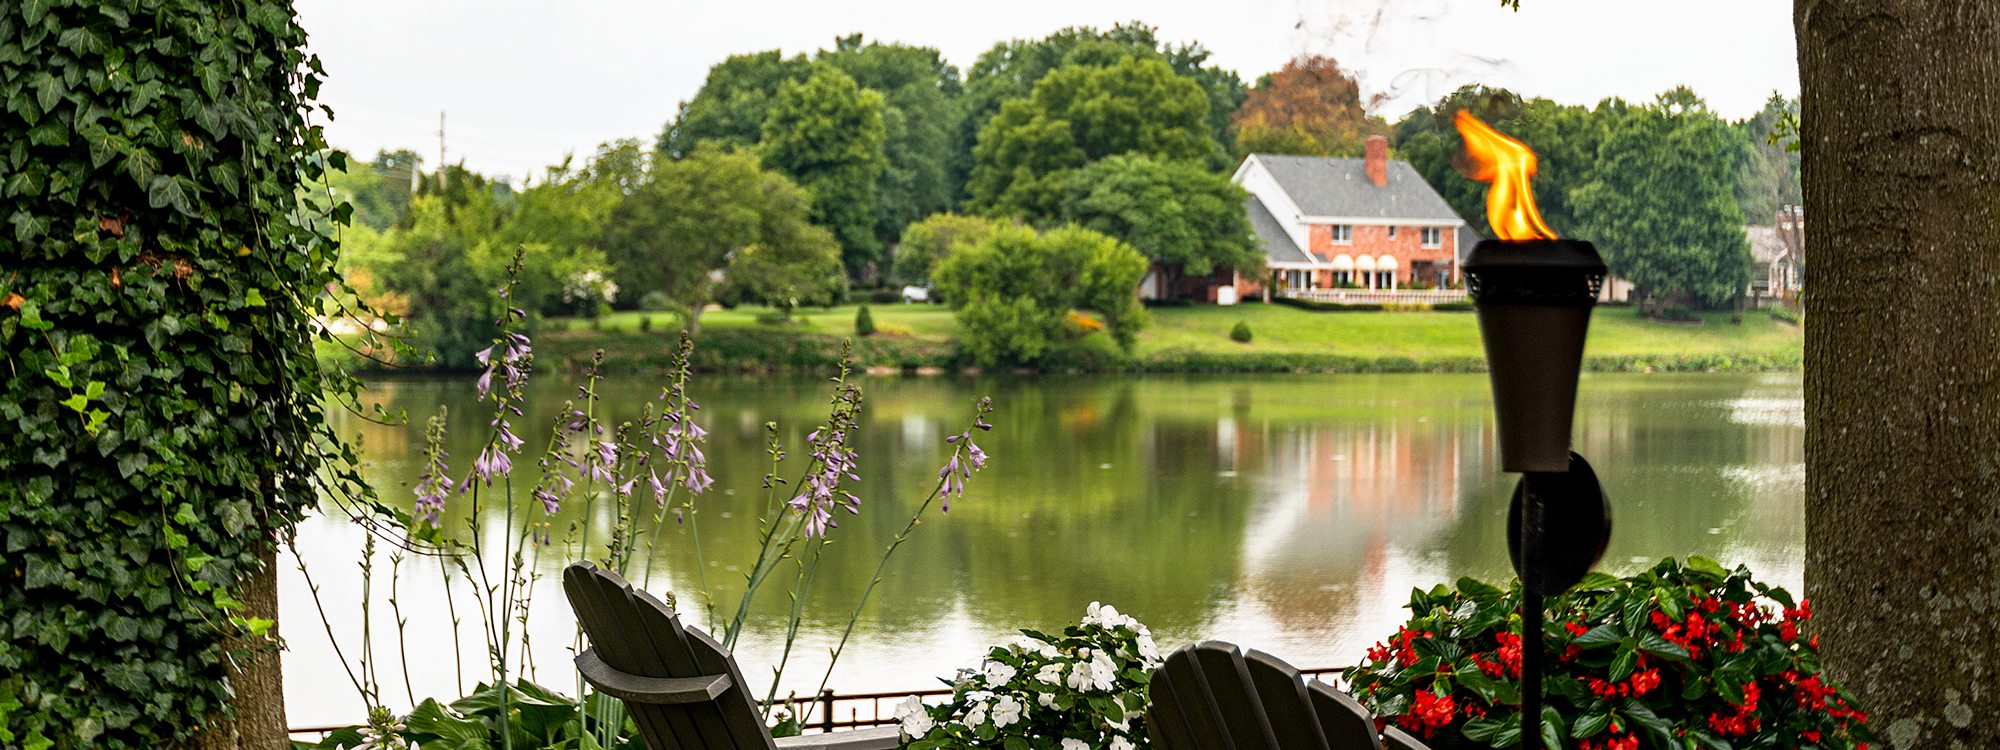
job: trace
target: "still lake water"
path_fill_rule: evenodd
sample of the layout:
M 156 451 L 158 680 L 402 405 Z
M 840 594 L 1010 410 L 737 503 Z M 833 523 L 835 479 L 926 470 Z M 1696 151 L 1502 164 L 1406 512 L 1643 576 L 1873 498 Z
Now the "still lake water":
M 863 513 L 845 517 L 822 567 L 782 689 L 811 692 L 881 549 L 935 481 L 949 435 L 963 429 L 977 396 L 995 398 L 994 430 L 977 437 L 992 459 L 947 514 L 932 514 L 898 553 L 830 683 L 841 692 L 929 688 L 1020 628 L 1060 629 L 1098 600 L 1149 623 L 1164 648 L 1207 637 L 1252 645 L 1304 666 L 1350 665 L 1401 621 L 1410 589 L 1466 576 L 1508 577 L 1502 530 L 1512 479 L 1499 471 L 1485 375 L 1423 375 L 1066 377 L 958 379 L 869 378 L 857 447 Z M 1577 447 L 1595 466 L 1613 505 L 1615 530 L 1604 568 L 1627 573 L 1663 556 L 1696 553 L 1751 567 L 1765 580 L 1797 589 L 1802 569 L 1803 403 L 1798 374 L 1586 374 L 1577 409 Z M 704 376 L 692 388 L 710 432 L 707 455 L 717 484 L 702 500 L 702 538 L 715 599 L 732 607 L 755 549 L 756 518 L 763 505 L 764 422 L 779 421 L 797 474 L 806 431 L 825 416 L 827 383 L 809 378 Z M 400 651 L 387 601 L 387 547 L 378 551 L 370 629 L 385 703 L 407 708 L 403 660 L 415 697 L 460 695 L 439 562 L 425 557 L 404 561 L 397 587 L 407 627 L 407 655 Z M 366 475 L 385 498 L 404 504 L 422 462 L 422 422 L 442 404 L 451 408 L 449 449 L 458 472 L 477 451 L 487 421 L 468 380 L 374 381 L 368 397 L 410 414 L 414 424 L 387 428 L 342 415 L 340 430 L 360 437 Z M 281 582 L 288 710 L 294 726 L 357 722 L 364 714 L 298 572 L 284 559 Z M 361 647 L 361 528 L 334 514 L 302 523 L 298 543 L 347 658 Z M 560 554 L 543 554 L 529 627 L 537 681 L 572 692 L 569 645 L 575 623 L 559 588 Z M 763 689 L 783 640 L 786 582 L 774 575 L 736 651 L 749 680 Z M 699 599 L 696 559 L 684 529 L 671 529 L 654 554 L 651 591 L 678 593 L 685 612 Z M 577 383 L 546 375 L 531 386 L 522 436 L 534 450 Z M 626 378 L 600 386 L 611 421 L 634 418 L 659 389 L 652 379 Z M 462 582 L 455 583 L 467 687 L 487 675 L 475 610 Z M 592 535 L 602 541 L 611 520 L 601 502 Z M 457 500 L 452 527 L 462 528 L 465 501 Z M 584 518 L 571 506 L 556 529 Z

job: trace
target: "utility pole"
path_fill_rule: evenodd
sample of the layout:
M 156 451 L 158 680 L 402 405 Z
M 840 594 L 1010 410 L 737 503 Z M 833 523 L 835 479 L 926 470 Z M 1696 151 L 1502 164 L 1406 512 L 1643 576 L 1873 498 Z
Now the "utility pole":
M 441 109 L 440 114 L 438 135 L 439 141 L 439 158 L 438 163 L 439 189 L 440 193 L 447 187 L 446 182 L 448 175 L 446 167 L 445 112 Z

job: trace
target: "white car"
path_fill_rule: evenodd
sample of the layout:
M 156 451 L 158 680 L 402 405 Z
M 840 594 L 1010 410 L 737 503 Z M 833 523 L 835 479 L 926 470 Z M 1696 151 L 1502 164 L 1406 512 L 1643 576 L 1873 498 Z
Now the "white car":
M 927 286 L 907 285 L 901 289 L 901 298 L 906 303 L 929 303 L 931 290 Z

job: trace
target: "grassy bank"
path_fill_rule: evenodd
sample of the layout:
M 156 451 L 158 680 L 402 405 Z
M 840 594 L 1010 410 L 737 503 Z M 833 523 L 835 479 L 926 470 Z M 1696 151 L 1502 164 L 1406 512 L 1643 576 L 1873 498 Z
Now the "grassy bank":
M 1249 304 L 1226 308 L 1210 306 L 1156 308 L 1132 355 L 1121 354 L 1100 333 L 1084 338 L 1045 364 L 1054 371 L 1227 372 L 1409 372 L 1482 370 L 1484 363 L 1476 319 L 1468 312 L 1314 312 L 1279 305 Z M 1672 323 L 1642 318 L 1631 308 L 1605 308 L 1596 312 L 1586 353 L 1586 368 L 1597 371 L 1797 370 L 1802 360 L 1802 329 L 1762 313 L 1746 313 L 1739 325 L 1726 313 L 1705 314 L 1698 323 Z M 790 324 L 771 324 L 769 310 L 744 308 L 706 313 L 697 352 L 700 367 L 726 371 L 820 369 L 837 363 L 843 339 L 853 337 L 854 307 L 799 311 Z M 599 347 L 606 351 L 608 368 L 624 371 L 664 368 L 680 323 L 669 313 L 618 313 L 595 322 L 555 321 L 538 338 L 538 355 L 566 367 L 580 367 Z M 959 329 L 949 310 L 934 306 L 886 305 L 870 307 L 878 334 L 854 340 L 856 359 L 864 366 L 907 370 L 926 368 L 956 369 L 972 365 L 953 344 Z M 1230 341 L 1229 330 L 1240 320 L 1254 333 L 1250 343 Z

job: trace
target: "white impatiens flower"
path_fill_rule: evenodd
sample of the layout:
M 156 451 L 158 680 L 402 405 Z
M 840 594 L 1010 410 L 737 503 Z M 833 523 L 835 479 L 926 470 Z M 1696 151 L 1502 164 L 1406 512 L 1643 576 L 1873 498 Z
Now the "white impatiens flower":
M 1018 671 L 1012 666 L 1002 662 L 994 661 L 988 661 L 984 667 L 983 672 L 989 685 L 999 686 L 1012 682 Z
M 1059 685 L 1063 683 L 1063 663 L 1050 663 L 1041 667 L 1035 675 L 1035 679 L 1040 682 L 1051 685 Z
M 1148 669 L 1155 667 L 1160 660 L 1160 655 L 1156 644 L 1152 637 L 1142 631 L 1137 640 L 1138 653 Z
M 1109 750 L 1133 750 L 1134 745 L 1123 736 L 1114 736 L 1109 746 Z
M 1061 744 L 1061 750 L 1090 750 L 1089 744 L 1082 740 L 1069 738 L 1065 738 Z
M 1037 703 L 1041 706 L 1046 708 L 1053 705 L 1055 698 L 1055 693 L 1044 692 L 1037 695 Z
M 976 727 L 986 722 L 989 708 L 987 703 L 982 701 L 974 703 L 965 715 L 964 724 L 969 727 Z
M 1089 681 L 1090 689 L 1101 691 L 1110 691 L 1114 685 L 1117 675 L 1117 665 L 1101 650 L 1093 658 L 1089 666 Z
M 995 702 L 991 711 L 991 717 L 995 728 L 1003 728 L 1020 720 L 1024 707 L 1018 700 L 1011 696 L 1003 696 Z
M 911 696 L 896 707 L 894 715 L 899 722 L 902 733 L 909 739 L 920 739 L 934 727 L 934 723 L 918 696 Z

